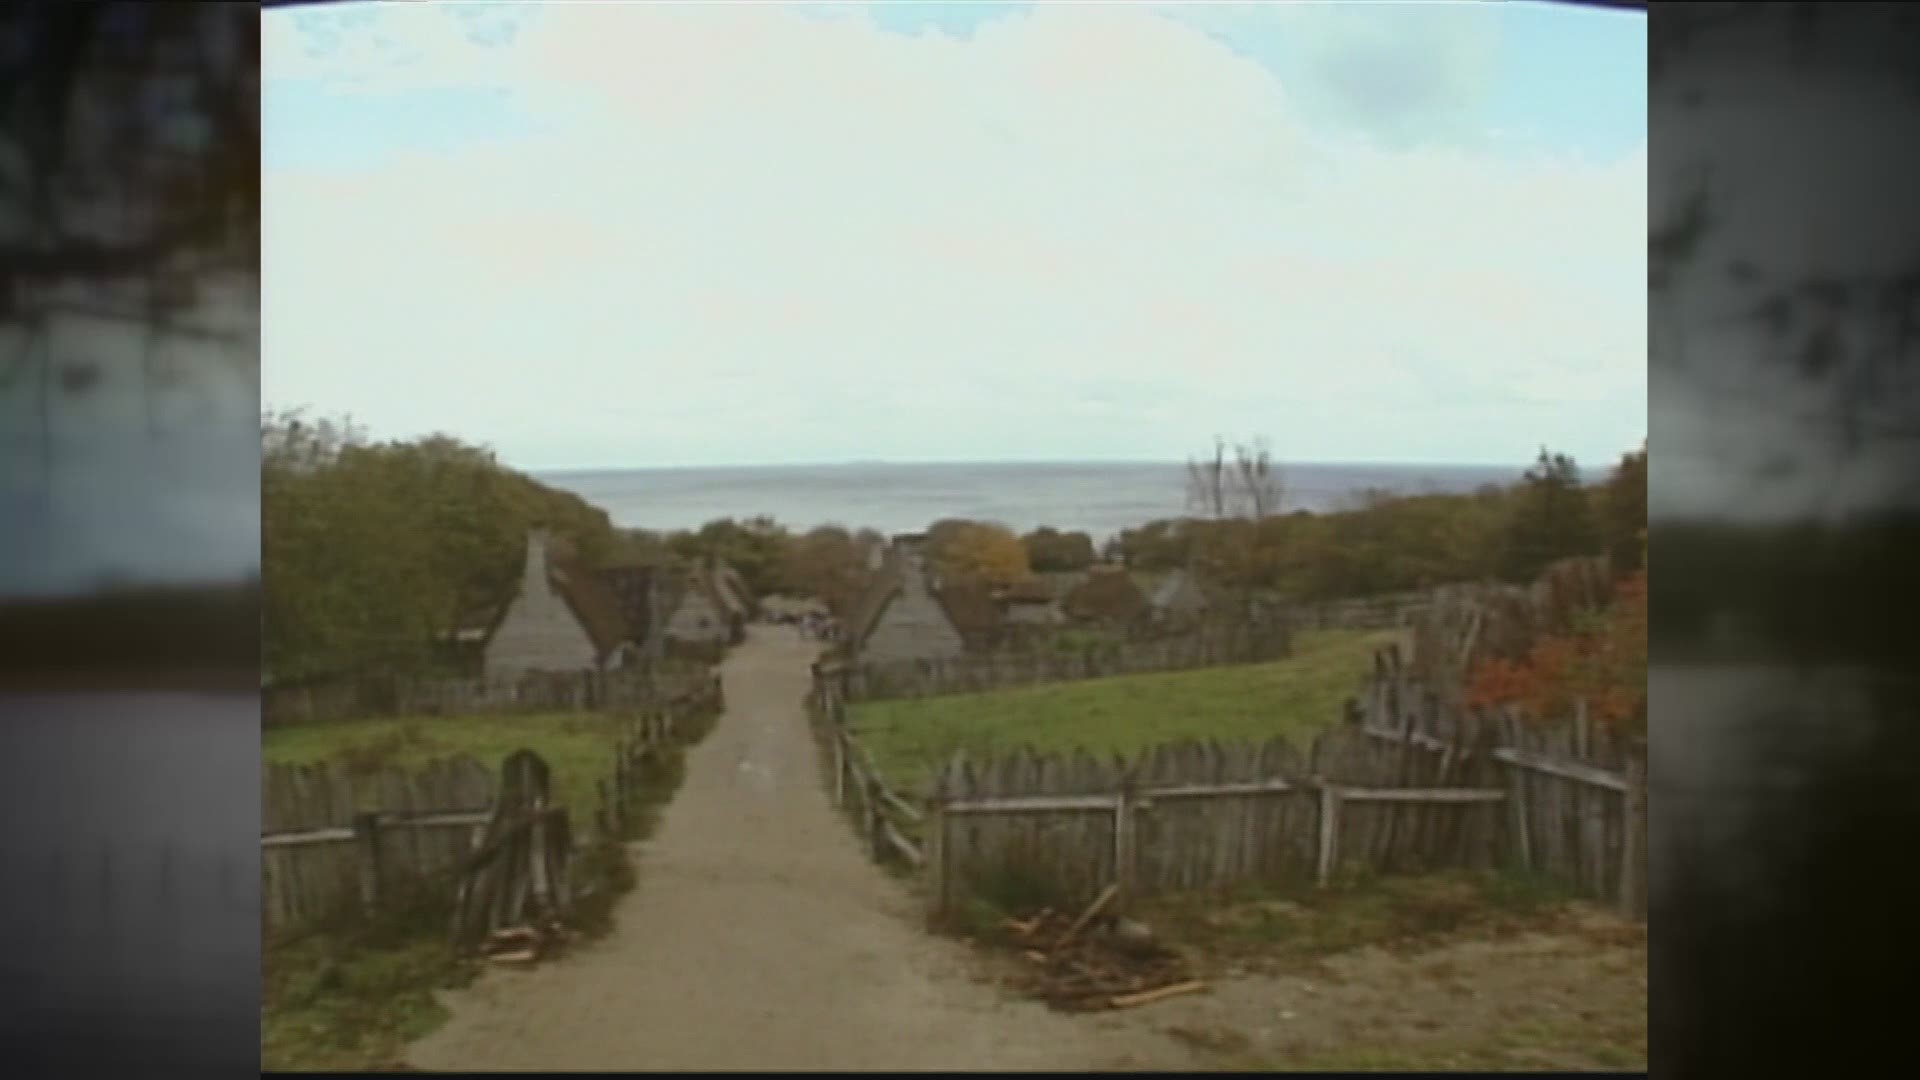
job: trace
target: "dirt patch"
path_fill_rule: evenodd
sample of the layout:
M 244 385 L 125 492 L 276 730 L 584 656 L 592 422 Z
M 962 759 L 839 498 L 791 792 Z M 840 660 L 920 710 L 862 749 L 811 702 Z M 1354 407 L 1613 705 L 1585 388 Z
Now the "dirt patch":
M 617 901 L 607 936 L 526 970 L 493 967 L 470 987 L 443 994 L 449 1021 L 410 1047 L 408 1063 L 429 1071 L 1087 1070 L 1184 1068 L 1194 1052 L 1151 1029 L 1096 1027 L 976 980 L 977 953 L 925 931 L 923 907 L 907 888 L 869 860 L 821 785 L 818 755 L 801 706 L 816 648 L 785 628 L 756 627 L 722 670 L 727 707 L 712 734 L 687 755 L 684 787 L 665 809 L 654 838 L 635 847 L 639 885 Z
M 1185 896 L 1148 905 L 1139 912 L 1184 970 L 1206 983 L 1203 992 L 1080 1019 L 1104 1030 L 1165 1039 L 1163 1060 L 1179 1049 L 1196 1069 L 1263 1070 L 1644 1069 L 1646 1060 L 1646 930 L 1587 904 L 1571 903 L 1530 882 L 1473 875 L 1439 875 L 1275 896 Z M 1003 985 L 1031 994 L 1035 980 L 1011 930 L 994 940 L 976 929 Z

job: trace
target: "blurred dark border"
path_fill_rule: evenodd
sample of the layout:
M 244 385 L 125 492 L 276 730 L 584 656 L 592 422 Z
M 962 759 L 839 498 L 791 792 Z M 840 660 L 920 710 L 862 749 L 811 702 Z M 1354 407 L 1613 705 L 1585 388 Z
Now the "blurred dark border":
M 1726 408 L 1652 409 L 1650 503 L 1685 506 L 1662 444 L 1730 448 L 1712 479 L 1729 494 L 1766 495 L 1766 484 L 1833 466 L 1884 481 L 1885 504 L 1842 516 L 1747 524 L 1684 512 L 1650 522 L 1650 791 L 1652 838 L 1650 1058 L 1655 1075 L 1836 1074 L 1882 1056 L 1910 1025 L 1903 930 L 1917 899 L 1901 862 L 1920 824 L 1920 631 L 1920 520 L 1907 497 L 1920 473 L 1908 450 L 1916 402 L 1875 385 L 1920 360 L 1900 324 L 1920 311 L 1920 218 L 1910 200 L 1893 205 L 1836 196 L 1878 176 L 1920 176 L 1920 17 L 1892 4 L 1682 3 L 1650 6 L 1650 386 L 1702 386 L 1702 361 L 1729 394 Z M 1724 162 L 1677 170 L 1695 148 L 1714 145 L 1716 107 L 1776 120 L 1766 154 L 1796 186 L 1793 201 L 1771 198 L 1772 220 L 1738 228 L 1721 209 L 1744 197 L 1741 174 Z M 1661 332 L 1669 271 L 1690 260 L 1694 281 L 1756 283 L 1753 309 L 1706 313 L 1690 323 L 1706 338 L 1746 319 L 1758 329 L 1752 348 L 1704 345 L 1691 356 Z M 1810 221 L 1872 237 L 1913 236 L 1909 268 L 1836 269 Z M 1761 400 L 1750 388 L 1760 376 L 1788 375 L 1817 402 L 1804 446 L 1753 423 L 1751 409 L 1799 418 L 1807 403 Z M 1879 157 L 1843 159 L 1794 143 L 1816 124 L 1839 132 L 1866 124 L 1914 136 L 1887 143 Z
M 59 594 L 14 567 L 0 609 L 0 815 L 0 923 L 12 931 L 0 965 L 0 1071 L 16 1076 L 245 1076 L 259 1071 L 259 581 L 239 578 L 187 584 L 103 584 L 86 594 Z M 44 342 L 51 314 L 76 304 L 123 324 L 178 332 L 177 319 L 235 282 L 259 281 L 259 9 L 247 4 L 36 2 L 0 6 L 0 324 L 29 344 Z M 35 542 L 7 545 L 8 552 L 40 551 L 52 502 L 18 501 L 0 513 L 0 528 Z M 257 430 L 258 410 L 199 423 L 233 423 L 245 448 Z M 103 349 L 97 363 L 141 363 L 140 356 Z M 47 387 L 55 361 L 41 348 L 37 381 Z M 54 544 L 93 549 L 84 537 L 53 537 Z M 21 432 L 8 430 L 7 453 L 21 452 Z M 41 424 L 51 424 L 46 389 L 40 391 Z M 88 373 L 65 358 L 60 378 Z M 140 529 L 137 513 L 117 527 Z M 230 496 L 249 498 L 244 481 Z

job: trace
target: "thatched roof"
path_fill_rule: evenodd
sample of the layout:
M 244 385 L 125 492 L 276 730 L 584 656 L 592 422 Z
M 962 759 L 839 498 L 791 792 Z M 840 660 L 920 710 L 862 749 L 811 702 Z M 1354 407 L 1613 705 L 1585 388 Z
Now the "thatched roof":
M 1068 617 L 1079 620 L 1119 623 L 1130 622 L 1145 615 L 1149 609 L 1149 601 L 1122 567 L 1102 566 L 1093 569 L 1084 581 L 1063 598 L 1062 605 Z
M 948 584 L 928 590 L 968 649 L 988 648 L 996 638 L 1000 627 L 1000 614 L 990 590 L 983 586 Z M 851 616 L 846 622 L 848 643 L 856 649 L 862 646 L 880 620 L 888 606 L 905 588 L 905 571 L 895 568 L 875 576 L 867 591 L 855 605 Z
M 594 645 L 598 658 L 603 659 L 627 642 L 635 640 L 635 632 L 625 613 L 620 599 L 597 574 L 589 570 L 575 555 L 573 546 L 562 537 L 552 537 L 547 542 L 546 569 L 548 584 L 562 600 Z M 490 641 L 520 591 L 517 586 L 507 601 L 492 605 L 481 640 Z M 462 618 L 456 637 L 473 636 L 460 631 L 471 629 L 481 609 L 475 608 Z
M 549 554 L 548 565 L 549 581 L 585 630 L 602 659 L 635 637 L 622 610 L 621 602 L 602 580 L 569 554 L 556 553 Z
M 1052 603 L 1055 599 L 1054 591 L 1042 580 L 1037 578 L 1028 578 L 998 590 L 997 596 L 1002 601 L 1013 604 L 1041 604 Z
M 934 591 L 934 595 L 969 649 L 980 650 L 991 648 L 997 639 L 1001 625 L 1001 614 L 990 587 L 980 584 L 954 584 L 944 585 Z
M 854 604 L 846 621 L 848 643 L 856 648 L 862 645 L 879 620 L 887 605 L 903 588 L 902 576 L 898 570 L 890 568 L 873 575 L 863 595 Z

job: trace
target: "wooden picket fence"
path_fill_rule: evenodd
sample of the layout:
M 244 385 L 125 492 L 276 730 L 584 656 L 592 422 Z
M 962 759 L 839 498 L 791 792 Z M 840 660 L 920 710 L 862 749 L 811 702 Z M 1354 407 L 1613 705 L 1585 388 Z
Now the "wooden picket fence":
M 393 768 L 357 775 L 341 764 L 269 765 L 262 776 L 263 814 L 261 842 L 263 925 L 270 932 L 333 918 L 355 903 L 365 910 L 379 910 L 414 886 L 425 886 L 450 874 L 474 849 L 492 816 L 496 790 L 493 770 L 469 756 L 456 756 L 411 771 Z
M 1292 652 L 1292 631 L 1284 625 L 1219 629 L 1143 641 L 1129 641 L 1087 651 L 1057 652 L 1040 649 L 1001 652 L 933 660 L 915 660 L 831 665 L 829 670 L 841 680 L 840 694 L 854 702 L 983 692 L 1008 688 L 1149 672 L 1185 670 L 1220 665 L 1267 662 L 1287 657 Z
M 571 711 L 636 711 L 701 690 L 711 680 L 705 665 L 672 659 L 606 672 L 529 673 L 517 679 L 368 677 L 265 688 L 262 693 L 262 725 L 266 727 L 385 717 Z
M 1364 696 L 1350 703 L 1348 720 L 1301 749 L 1280 738 L 1259 744 L 1184 743 L 1160 746 L 1128 760 L 1016 752 L 980 761 L 956 756 L 917 800 L 890 790 L 844 722 L 846 699 L 829 671 L 816 680 L 814 711 L 831 765 L 835 800 L 852 812 L 876 858 L 901 859 L 924 874 L 930 906 L 936 918 L 996 877 L 1017 873 L 1063 897 L 1089 898 L 1114 884 L 1119 901 L 1163 892 L 1214 889 L 1250 880 L 1329 882 L 1344 872 L 1397 873 L 1519 865 L 1542 871 L 1586 895 L 1617 901 L 1626 913 L 1645 918 L 1644 766 L 1614 773 L 1566 752 L 1570 746 L 1599 747 L 1597 736 L 1538 732 L 1473 714 L 1441 715 L 1404 675 L 1396 654 L 1384 653 Z
M 1413 760 L 1436 766 L 1473 730 L 1486 742 L 1483 752 L 1500 767 L 1500 783 L 1507 790 L 1512 862 L 1529 870 L 1543 873 L 1581 895 L 1615 903 L 1624 915 L 1646 917 L 1648 840 L 1645 741 L 1622 737 L 1591 721 L 1584 707 L 1557 723 L 1533 723 L 1511 709 L 1476 712 L 1446 706 L 1442 692 L 1427 688 L 1395 647 L 1376 652 L 1373 674 L 1358 705 L 1360 729 L 1382 743 L 1403 748 Z
M 496 772 L 470 756 L 453 756 L 411 771 L 391 766 L 368 774 L 341 764 L 277 765 L 263 769 L 262 920 L 269 937 L 353 914 L 371 914 L 425 898 L 451 897 L 455 938 L 465 943 L 535 914 L 564 918 L 572 903 L 569 861 L 584 841 L 625 835 L 652 756 L 675 744 L 699 738 L 723 704 L 718 679 L 711 677 L 660 708 L 632 716 L 610 749 L 606 775 L 595 784 L 598 800 L 589 825 L 581 829 L 567 807 L 553 803 L 547 763 L 530 750 L 515 751 Z

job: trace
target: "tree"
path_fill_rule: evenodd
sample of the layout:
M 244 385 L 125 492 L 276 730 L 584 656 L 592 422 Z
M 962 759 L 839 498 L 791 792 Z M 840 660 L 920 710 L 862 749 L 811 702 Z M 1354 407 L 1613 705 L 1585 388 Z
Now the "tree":
M 347 671 L 421 672 L 436 666 L 439 638 L 484 608 L 506 601 L 523 569 L 527 532 L 536 525 L 554 531 L 591 567 L 615 552 L 617 537 L 605 513 L 572 493 L 557 491 L 499 465 L 491 452 L 442 434 L 408 442 L 369 444 L 350 422 L 307 421 L 297 413 L 268 413 L 262 420 L 261 527 L 265 666 L 278 678 L 293 678 Z
M 1647 450 L 1644 444 L 1640 450 L 1623 455 L 1621 462 L 1602 490 L 1599 507 L 1610 565 L 1616 574 L 1624 575 L 1644 568 L 1647 526 L 1647 503 L 1648 493 Z
M 1034 571 L 1074 571 L 1084 569 L 1096 561 L 1096 551 L 1091 537 L 1085 531 L 1062 532 L 1050 527 L 1042 527 L 1022 536 L 1021 541 L 1025 548 L 1029 565 Z
M 668 545 L 689 562 L 717 559 L 723 560 L 737 570 L 755 595 L 768 595 L 780 591 L 788 561 L 788 548 L 792 541 L 791 534 L 771 518 L 761 515 L 743 522 L 730 518 L 710 521 L 693 534 L 682 534 L 670 540 Z
M 1256 521 L 1279 512 L 1283 493 L 1280 475 L 1272 460 L 1265 438 L 1257 438 L 1250 444 L 1237 444 L 1234 449 L 1233 488 L 1242 512 Z
M 954 581 L 1004 586 L 1026 579 L 1031 573 L 1025 548 L 1018 537 L 1007 527 L 991 523 L 965 522 L 943 530 L 941 542 L 930 553 L 933 563 L 944 576 Z
M 1596 554 L 1602 543 L 1590 500 L 1581 487 L 1579 470 L 1573 458 L 1542 448 L 1536 463 L 1526 474 L 1502 540 L 1501 575 L 1511 582 L 1531 582 L 1548 564 L 1570 556 Z
M 1476 707 L 1509 704 L 1521 706 L 1532 718 L 1552 720 L 1569 715 L 1577 702 L 1587 703 L 1591 717 L 1625 734 L 1645 735 L 1647 713 L 1648 617 L 1646 572 L 1637 570 L 1619 580 L 1607 609 L 1582 621 L 1570 633 L 1546 635 L 1535 641 L 1521 661 L 1490 658 L 1478 663 L 1468 679 L 1468 701 Z
M 1280 477 L 1264 438 L 1234 444 L 1230 461 L 1225 441 L 1216 436 L 1210 458 L 1190 459 L 1187 465 L 1187 500 L 1189 508 L 1205 519 L 1220 520 L 1232 517 L 1264 518 L 1279 511 L 1283 490 Z
M 819 597 L 834 611 L 848 611 L 865 583 L 865 556 L 859 540 L 842 527 L 829 525 L 815 528 L 795 539 L 789 547 L 783 580 L 786 590 L 799 595 Z
M 1225 440 L 1216 435 L 1211 458 L 1189 459 L 1187 466 L 1187 499 L 1189 508 L 1205 518 L 1222 519 L 1228 515 L 1228 479 Z

